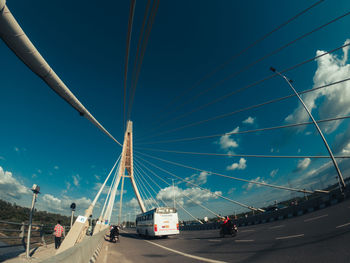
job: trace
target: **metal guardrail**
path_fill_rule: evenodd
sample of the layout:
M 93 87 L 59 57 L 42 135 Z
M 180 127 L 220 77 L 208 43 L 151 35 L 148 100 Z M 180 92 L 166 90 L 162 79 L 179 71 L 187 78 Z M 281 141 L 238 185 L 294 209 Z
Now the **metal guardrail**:
M 233 220 L 239 227 L 252 225 L 266 223 L 279 220 L 282 220 L 312 212 L 341 202 L 350 197 L 350 187 L 347 187 L 344 193 L 342 193 L 338 190 L 332 190 L 329 194 L 325 195 L 320 195 L 316 197 L 309 200 L 304 201 L 295 206 L 291 206 L 271 212 L 267 212 L 247 217 L 248 218 L 240 218 Z M 180 230 L 202 230 L 219 229 L 221 222 L 213 222 L 200 225 L 190 225 L 180 226 Z
M 13 222 L 4 220 L 0 220 L 0 240 L 6 245 L 0 245 L 0 248 L 6 248 L 23 246 L 25 250 L 27 241 L 28 225 L 27 223 Z M 53 233 L 54 225 L 32 224 L 32 232 L 30 244 L 32 245 L 39 244 L 45 245 L 50 244 L 54 242 L 54 238 Z M 65 227 L 67 233 L 71 227 Z

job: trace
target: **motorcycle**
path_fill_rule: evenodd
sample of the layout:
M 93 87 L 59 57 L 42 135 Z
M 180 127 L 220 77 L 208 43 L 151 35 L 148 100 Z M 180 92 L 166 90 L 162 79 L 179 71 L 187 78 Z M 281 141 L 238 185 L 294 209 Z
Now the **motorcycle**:
M 235 224 L 231 224 L 227 223 L 225 224 L 221 224 L 220 227 L 220 237 L 222 237 L 222 238 L 226 235 L 232 235 L 230 236 L 235 237 L 237 235 L 238 229 L 236 225 Z

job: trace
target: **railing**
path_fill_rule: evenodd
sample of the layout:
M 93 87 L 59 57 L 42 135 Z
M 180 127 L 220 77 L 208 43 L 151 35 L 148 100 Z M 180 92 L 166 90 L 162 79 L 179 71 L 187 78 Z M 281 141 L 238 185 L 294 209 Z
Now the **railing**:
M 0 248 L 18 247 L 23 246 L 24 250 L 26 248 L 28 228 L 28 224 L 23 222 L 24 223 L 6 221 L 4 220 L 0 220 L 0 241 L 5 244 L 0 244 Z M 32 224 L 32 230 L 31 228 L 32 234 L 30 240 L 31 248 L 35 246 L 44 245 L 50 244 L 54 242 L 54 238 L 53 233 L 54 225 L 44 225 Z M 65 227 L 65 231 L 67 232 L 69 231 L 69 227 Z
M 267 212 L 247 217 L 242 217 L 233 221 L 239 226 L 246 226 L 258 224 L 266 223 L 274 221 L 287 219 L 293 217 L 298 216 L 317 210 L 336 204 L 350 197 L 350 187 L 347 187 L 345 192 L 343 194 L 338 190 L 333 190 L 328 194 L 324 194 L 316 196 L 308 200 L 301 202 L 297 205 L 291 206 L 271 212 Z M 180 226 L 180 230 L 205 230 L 216 229 L 220 227 L 220 222 L 212 222 L 201 225 L 188 225 Z

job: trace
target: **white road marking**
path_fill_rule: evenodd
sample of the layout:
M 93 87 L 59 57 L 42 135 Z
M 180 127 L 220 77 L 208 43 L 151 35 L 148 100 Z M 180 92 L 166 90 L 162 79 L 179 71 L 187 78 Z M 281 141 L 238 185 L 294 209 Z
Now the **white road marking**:
M 252 229 L 250 230 L 243 230 L 239 232 L 241 233 L 250 232 L 254 232 L 256 230 Z
M 151 244 L 159 247 L 177 254 L 187 257 L 206 262 L 217 263 L 227 263 L 224 261 L 222 261 L 210 259 L 193 255 L 189 254 L 179 251 L 169 248 L 153 242 L 146 240 L 144 241 L 147 242 Z
M 235 240 L 235 242 L 254 242 L 254 240 Z
M 284 227 L 286 225 L 277 225 L 279 226 L 269 227 L 269 229 L 276 229 Z
M 211 239 L 207 241 L 214 242 L 221 242 L 221 240 L 214 239 Z
M 327 215 L 329 214 L 325 214 L 320 216 L 307 219 L 304 220 L 304 222 L 307 222 L 319 219 L 325 217 L 329 216 Z
M 299 235 L 294 235 L 281 237 L 277 237 L 274 239 L 278 240 L 287 239 L 301 237 L 305 235 L 303 234 L 297 234 Z
M 350 225 L 350 222 L 342 225 L 340 225 L 335 228 L 339 228 L 344 227 Z

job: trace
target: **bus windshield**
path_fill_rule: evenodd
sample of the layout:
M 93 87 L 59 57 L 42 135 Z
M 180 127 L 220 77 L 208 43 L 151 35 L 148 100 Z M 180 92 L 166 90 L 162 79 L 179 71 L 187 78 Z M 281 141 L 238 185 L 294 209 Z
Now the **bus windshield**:
M 156 209 L 156 213 L 163 214 L 171 213 L 175 213 L 177 212 L 175 208 L 164 207 L 160 207 Z

